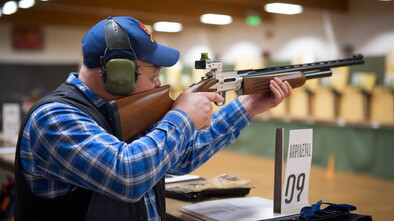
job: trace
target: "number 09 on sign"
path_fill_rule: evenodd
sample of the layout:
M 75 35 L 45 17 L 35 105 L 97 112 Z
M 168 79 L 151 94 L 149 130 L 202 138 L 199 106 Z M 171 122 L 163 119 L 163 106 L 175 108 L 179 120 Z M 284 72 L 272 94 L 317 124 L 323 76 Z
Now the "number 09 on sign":
M 282 213 L 299 213 L 301 208 L 305 206 L 309 205 L 308 199 L 309 181 L 310 170 L 311 166 L 312 152 L 312 141 L 313 133 L 312 129 L 303 129 L 301 130 L 290 130 L 289 135 L 289 144 L 287 162 L 286 167 L 286 171 L 284 179 L 284 183 L 282 195 Z

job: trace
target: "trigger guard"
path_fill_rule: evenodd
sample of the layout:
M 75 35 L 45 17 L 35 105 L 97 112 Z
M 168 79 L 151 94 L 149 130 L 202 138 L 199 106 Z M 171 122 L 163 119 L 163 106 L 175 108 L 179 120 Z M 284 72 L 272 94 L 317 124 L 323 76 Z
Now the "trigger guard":
M 214 102 L 216 106 L 223 106 L 226 102 L 226 91 L 223 91 L 218 93 L 224 98 L 224 101 L 219 103 L 215 102 Z

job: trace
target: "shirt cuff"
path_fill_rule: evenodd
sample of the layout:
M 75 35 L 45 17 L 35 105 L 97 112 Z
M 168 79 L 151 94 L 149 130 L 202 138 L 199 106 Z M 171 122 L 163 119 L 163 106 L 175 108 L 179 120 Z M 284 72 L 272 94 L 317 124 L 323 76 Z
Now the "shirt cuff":
M 237 97 L 224 108 L 221 110 L 226 112 L 226 118 L 231 122 L 233 122 L 234 127 L 238 130 L 242 130 L 252 122 L 252 120 L 246 110 L 239 101 Z

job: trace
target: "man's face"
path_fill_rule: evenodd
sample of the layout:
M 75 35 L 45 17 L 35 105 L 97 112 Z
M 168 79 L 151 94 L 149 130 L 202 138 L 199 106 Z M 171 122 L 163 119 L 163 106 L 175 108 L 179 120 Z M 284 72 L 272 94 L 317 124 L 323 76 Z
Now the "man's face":
M 160 73 L 161 67 L 152 64 L 144 61 L 138 60 L 138 70 L 141 75 L 138 76 L 138 78 L 136 88 L 132 93 L 133 94 L 153 89 L 161 86 L 161 82 L 159 77 Z

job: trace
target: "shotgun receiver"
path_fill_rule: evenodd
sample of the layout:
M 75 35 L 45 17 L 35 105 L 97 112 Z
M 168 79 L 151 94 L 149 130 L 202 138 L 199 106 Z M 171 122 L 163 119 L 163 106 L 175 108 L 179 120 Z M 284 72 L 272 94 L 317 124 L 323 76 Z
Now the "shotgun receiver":
M 188 89 L 194 92 L 218 92 L 225 98 L 226 91 L 234 90 L 240 95 L 270 92 L 269 85 L 270 80 L 277 77 L 284 81 L 288 81 L 293 88 L 300 87 L 309 79 L 331 76 L 332 74 L 331 68 L 359 64 L 363 64 L 364 60 L 362 54 L 356 54 L 351 58 L 310 63 L 260 69 L 236 70 L 222 71 L 222 62 L 209 59 L 206 53 L 201 53 L 201 59 L 195 62 L 195 69 L 210 69 L 200 82 L 194 84 Z M 121 140 L 126 141 L 160 120 L 171 108 L 174 101 L 170 98 L 169 93 L 170 86 L 166 85 L 161 87 L 128 96 L 108 103 L 109 120 L 112 125 L 114 134 Z M 223 103 L 216 105 L 222 105 Z

